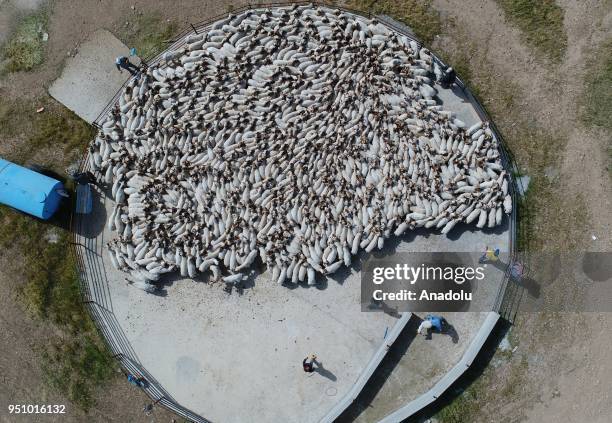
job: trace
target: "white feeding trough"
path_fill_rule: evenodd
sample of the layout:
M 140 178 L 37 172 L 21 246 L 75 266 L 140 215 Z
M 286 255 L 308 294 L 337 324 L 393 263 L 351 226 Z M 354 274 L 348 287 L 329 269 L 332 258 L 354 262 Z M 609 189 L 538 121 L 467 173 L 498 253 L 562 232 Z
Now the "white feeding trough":
M 315 273 L 330 274 L 343 265 L 350 266 L 352 255 L 382 247 L 387 238 L 421 226 L 447 233 L 459 222 L 475 223 L 478 228 L 498 226 L 512 206 L 507 177 L 500 162 L 498 140 L 484 122 L 468 128 L 434 100 L 433 75 L 441 73 L 427 49 L 376 22 L 328 8 L 294 7 L 246 12 L 215 23 L 208 32 L 187 36 L 185 48 L 165 54 L 162 65 L 153 66 L 127 86 L 91 148 L 91 164 L 111 186 L 116 205 L 107 223 L 119 236 L 108 244 L 113 263 L 145 285 L 163 273 L 177 270 L 190 278 L 207 271 L 229 283 L 239 281 L 258 255 L 271 270 L 275 281 L 316 283 Z

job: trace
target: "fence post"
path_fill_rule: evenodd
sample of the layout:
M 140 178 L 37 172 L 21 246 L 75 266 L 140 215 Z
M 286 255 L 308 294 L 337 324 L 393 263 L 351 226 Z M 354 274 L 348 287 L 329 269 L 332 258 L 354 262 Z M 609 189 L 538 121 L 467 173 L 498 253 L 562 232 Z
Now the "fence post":
M 195 33 L 196 34 L 198 34 L 198 32 L 194 25 L 191 23 L 190 24 L 191 27 Z

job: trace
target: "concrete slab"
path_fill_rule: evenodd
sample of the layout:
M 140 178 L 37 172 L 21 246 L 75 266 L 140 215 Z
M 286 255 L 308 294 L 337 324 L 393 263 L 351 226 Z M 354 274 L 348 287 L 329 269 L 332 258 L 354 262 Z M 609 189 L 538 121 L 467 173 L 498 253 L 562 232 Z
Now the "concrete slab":
M 242 295 L 225 293 L 221 286 L 188 279 L 174 279 L 167 281 L 164 296 L 152 296 L 128 285 L 123 274 L 114 270 L 102 246 L 113 236 L 106 227 L 99 235 L 104 217 L 111 213 L 112 201 L 98 192 L 90 221 L 99 223 L 87 233 L 87 237 L 96 239 L 96 251 L 102 258 L 107 281 L 108 308 L 112 310 L 139 362 L 179 404 L 213 421 L 316 422 L 328 412 L 351 388 L 382 341 L 385 334 L 399 319 L 383 313 L 362 313 L 360 305 L 360 267 L 365 255 L 357 259 L 354 266 L 324 281 L 322 289 L 297 287 L 293 289 L 277 286 L 265 272 L 250 280 Z M 365 388 L 366 394 L 380 385 L 375 398 L 368 400 L 367 408 L 360 399 L 350 411 L 365 409 L 367 413 L 354 416 L 359 421 L 372 421 L 393 411 L 427 390 L 455 364 L 484 319 L 485 313 L 457 313 L 446 317 L 459 333 L 459 341 L 455 344 L 450 337 L 438 337 L 431 341 L 419 339 L 412 345 L 418 320 L 413 317 L 391 351 L 393 357 L 385 359 Z M 413 234 L 386 245 L 382 253 L 392 254 L 396 251 L 472 251 L 479 242 L 502 247 L 503 234 L 463 231 L 456 240 L 437 234 Z M 305 375 L 300 367 L 302 358 L 312 352 L 316 353 L 326 370 L 319 374 Z
M 115 67 L 115 58 L 120 55 L 129 56 L 129 49 L 109 31 L 102 29 L 93 33 L 88 40 L 80 45 L 75 56 L 67 59 L 62 74 L 49 88 L 49 94 L 86 121 L 92 123 L 129 77 L 129 73 L 125 71 L 121 74 Z M 138 64 L 140 59 L 133 57 L 131 62 Z
M 212 421 L 317 422 L 350 390 L 380 345 L 384 343 L 384 335 L 399 321 L 399 317 L 380 313 L 362 313 L 360 305 L 360 281 L 358 273 L 327 280 L 318 288 L 297 287 L 292 289 L 277 285 L 267 272 L 253 277 L 242 294 L 225 292 L 222 286 L 189 279 L 174 279 L 167 281 L 165 296 L 153 296 L 128 285 L 123 274 L 113 269 L 102 246 L 112 236 L 106 227 L 101 234 L 89 233 L 89 237 L 97 237 L 108 283 L 110 306 L 139 362 L 179 404 Z M 101 220 L 112 211 L 112 202 L 98 193 L 91 221 Z M 316 353 L 323 367 L 321 371 L 308 375 L 302 371 L 301 360 L 309 353 Z
M 356 401 L 338 421 L 343 422 L 376 422 L 428 391 L 459 361 L 486 318 L 487 313 L 445 313 L 444 316 L 457 332 L 457 339 L 447 335 L 433 334 L 431 339 L 426 339 L 422 336 L 417 336 L 416 331 L 422 319 L 413 317 L 389 352 Z

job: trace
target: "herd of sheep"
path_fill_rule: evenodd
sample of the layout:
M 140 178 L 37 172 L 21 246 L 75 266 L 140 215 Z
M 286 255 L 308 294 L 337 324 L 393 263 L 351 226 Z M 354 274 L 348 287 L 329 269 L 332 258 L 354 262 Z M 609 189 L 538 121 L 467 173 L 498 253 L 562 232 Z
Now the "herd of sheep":
M 90 149 L 90 165 L 110 187 L 115 204 L 107 224 L 118 236 L 107 245 L 114 266 L 129 273 L 135 284 L 148 291 L 162 273 L 178 270 L 184 276 L 195 277 L 198 273 L 211 272 L 212 278 L 231 283 L 240 281 L 258 257 L 268 268 L 276 282 L 316 284 L 317 274 L 328 274 L 348 265 L 359 250 L 381 249 L 388 238 L 422 226 L 447 233 L 460 223 L 475 224 L 478 228 L 497 226 L 512 207 L 506 172 L 501 165 L 498 140 L 483 121 L 469 128 L 438 103 L 435 81 L 443 72 L 428 50 L 376 21 L 325 7 L 294 6 L 248 11 L 215 23 L 205 32 L 186 36 L 183 49 L 166 52 L 160 64 L 148 68 L 129 82 Z

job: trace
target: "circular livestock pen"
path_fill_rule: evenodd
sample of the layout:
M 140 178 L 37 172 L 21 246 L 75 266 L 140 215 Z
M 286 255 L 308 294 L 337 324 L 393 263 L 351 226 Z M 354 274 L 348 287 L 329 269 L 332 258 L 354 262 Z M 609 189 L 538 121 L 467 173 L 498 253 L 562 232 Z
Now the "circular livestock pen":
M 480 121 L 468 126 L 438 102 L 438 82 L 448 67 L 410 35 L 380 17 L 371 17 L 330 6 L 297 4 L 242 10 L 191 28 L 154 59 L 149 60 L 140 77 L 130 79 L 96 121 L 100 132 L 90 147 L 82 168 L 92 171 L 108 189 L 114 207 L 107 217 L 107 227 L 115 236 L 110 242 L 92 247 L 77 238 L 75 245 L 82 280 L 91 276 L 92 251 L 107 255 L 111 264 L 126 275 L 132 285 L 151 292 L 166 273 L 193 278 L 202 275 L 229 285 L 239 283 L 249 275 L 255 262 L 261 261 L 271 276 L 270 283 L 313 285 L 351 263 L 356 254 L 382 248 L 386 240 L 421 227 L 445 234 L 461 223 L 487 229 L 500 225 L 509 214 L 510 254 L 514 251 L 515 215 L 512 166 L 493 124 L 459 78 L 455 81 L 479 115 Z M 150 376 L 148 393 L 162 404 L 194 421 L 206 421 L 178 404 L 132 356 L 131 350 L 108 302 L 105 276 L 84 282 L 84 298 L 116 357 L 132 372 Z M 495 308 L 501 309 L 506 282 L 498 292 Z M 77 216 L 75 226 L 86 225 L 86 217 Z M 103 266 L 93 274 L 103 275 Z
M 186 36 L 184 48 L 166 52 L 161 61 L 130 81 L 102 124 L 100 132 L 91 148 L 90 165 L 111 188 L 116 205 L 107 223 L 118 235 L 109 245 L 112 263 L 129 274 L 144 290 L 162 274 L 174 271 L 190 277 L 209 271 L 214 279 L 232 283 L 240 281 L 258 256 L 279 282 L 316 284 L 316 274 L 329 274 L 350 263 L 359 250 L 381 249 L 386 239 L 422 226 L 448 234 L 458 222 L 473 223 L 479 228 L 499 226 L 512 207 L 507 174 L 502 165 L 498 139 L 485 121 L 468 127 L 436 102 L 435 80 L 445 73 L 428 50 L 377 21 L 354 17 L 336 9 L 296 7 L 249 11 L 215 22 L 209 31 Z

